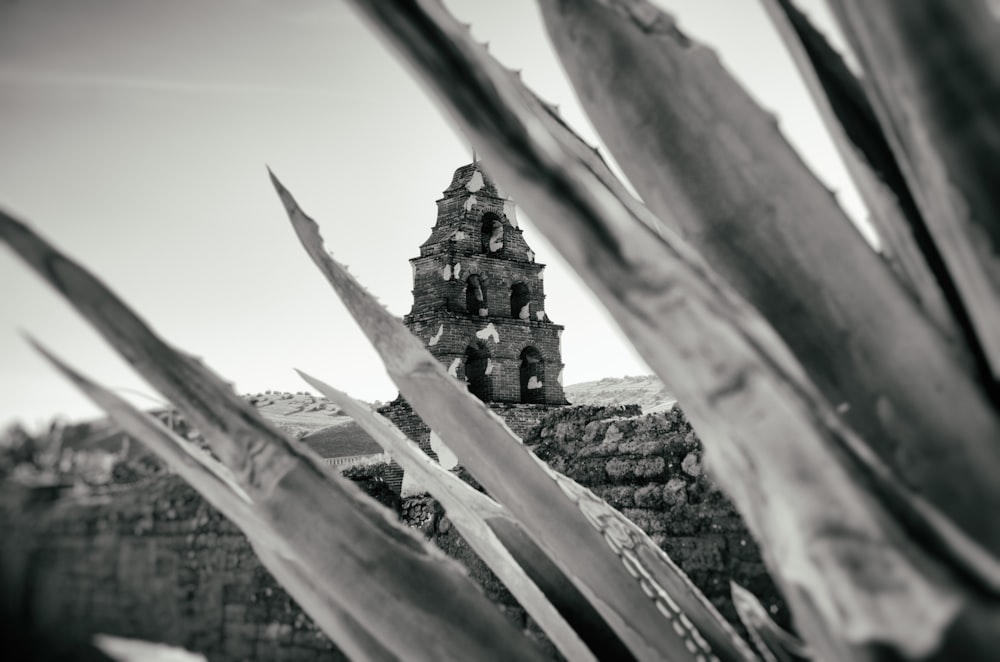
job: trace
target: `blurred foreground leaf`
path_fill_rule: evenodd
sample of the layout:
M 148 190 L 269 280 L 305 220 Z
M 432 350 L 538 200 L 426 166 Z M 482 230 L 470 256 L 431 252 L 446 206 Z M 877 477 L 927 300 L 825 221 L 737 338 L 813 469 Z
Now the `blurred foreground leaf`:
M 317 593 L 339 605 L 357 626 L 326 631 L 348 655 L 363 658 L 374 642 L 398 658 L 431 660 L 508 659 L 542 659 L 540 651 L 506 619 L 466 575 L 462 567 L 397 522 L 395 516 L 350 482 L 328 470 L 310 450 L 276 430 L 224 382 L 193 359 L 170 348 L 100 282 L 10 216 L 0 213 L 0 236 L 57 289 L 110 341 L 115 349 L 168 398 L 204 436 L 252 502 L 254 512 L 294 553 Z
M 790 602 L 799 628 L 821 656 L 835 659 L 866 655 L 885 646 L 911 657 L 928 656 L 957 630 L 980 652 L 992 649 L 998 636 L 986 625 L 997 618 L 992 603 L 982 604 L 980 592 L 1000 586 L 997 560 L 903 484 L 837 414 L 778 335 L 666 224 L 657 237 L 655 217 L 626 193 L 597 156 L 527 91 L 516 76 L 497 64 L 438 3 L 420 1 L 395 4 L 354 2 L 432 92 L 481 154 L 491 174 L 521 205 L 600 299 L 646 361 L 673 388 L 706 445 L 709 467 L 735 502 L 763 547 L 768 564 Z M 431 366 L 392 364 L 400 348 L 393 339 L 381 350 L 391 373 L 420 373 Z M 1000 533 L 982 513 L 960 512 L 976 533 L 994 541 Z M 972 428 L 995 428 L 993 411 L 963 419 Z M 420 407 L 415 400 L 430 393 L 406 392 L 402 393 L 425 418 L 435 415 L 433 403 Z M 997 453 L 990 445 L 965 445 L 991 466 Z M 992 500 L 1000 495 L 983 481 L 983 465 L 972 462 L 977 484 Z M 385 326 L 367 321 L 377 346 Z M 946 351 L 930 359 L 950 366 L 955 359 Z M 350 309 L 356 307 L 352 288 L 340 293 Z M 972 391 L 972 406 L 982 408 L 982 395 Z M 446 440 L 471 472 L 471 462 Z M 640 17 L 649 5 L 632 3 Z M 503 462 L 503 468 L 514 476 L 517 466 Z M 520 517 L 512 504 L 486 488 Z M 562 3 L 567 10 L 589 3 Z M 437 403 L 455 396 L 441 391 Z M 937 333 L 924 323 L 922 334 Z

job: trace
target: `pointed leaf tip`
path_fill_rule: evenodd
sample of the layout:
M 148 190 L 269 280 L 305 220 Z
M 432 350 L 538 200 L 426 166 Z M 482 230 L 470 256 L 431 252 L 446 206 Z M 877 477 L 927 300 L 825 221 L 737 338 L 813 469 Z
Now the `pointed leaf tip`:
M 287 188 L 283 185 L 275 173 L 268 168 L 268 173 L 272 184 L 279 196 L 289 195 Z
M 52 352 L 45 347 L 44 345 L 28 332 L 22 332 L 22 336 L 27 343 L 29 343 L 34 350 L 43 356 L 46 360 L 60 371 L 69 375 L 75 375 L 75 372 Z
M 325 243 L 320 231 L 319 225 L 315 220 L 305 213 L 293 195 L 281 182 L 273 172 L 269 174 L 275 189 L 284 207 L 289 220 L 303 244 L 314 260 L 318 259 L 313 254 L 313 250 L 322 250 Z
M 304 213 L 293 195 L 272 170 L 268 166 L 268 171 L 272 184 L 293 224 L 294 225 L 301 222 L 310 223 L 317 227 L 318 233 L 318 225 L 309 216 Z
M 78 387 L 82 387 L 86 392 L 93 389 L 97 386 L 91 380 L 73 368 L 38 340 L 28 333 L 24 334 L 25 339 L 32 347 L 37 352 L 52 366 L 61 374 Z
M 22 234 L 30 232 L 26 223 L 22 221 L 15 216 L 4 209 L 0 207 L 0 237 L 6 240 L 16 252 L 19 252 L 12 242 L 17 234 Z

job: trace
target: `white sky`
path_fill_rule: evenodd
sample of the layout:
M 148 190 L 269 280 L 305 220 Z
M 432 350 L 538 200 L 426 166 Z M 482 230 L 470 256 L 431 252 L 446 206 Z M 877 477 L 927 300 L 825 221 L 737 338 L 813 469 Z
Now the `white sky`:
M 334 0 L 33 0 L 0 3 L 0 203 L 99 275 L 173 344 L 201 357 L 242 392 L 306 389 L 291 368 L 302 368 L 366 400 L 389 400 L 396 392 L 374 352 L 298 244 L 265 174 L 268 163 L 323 229 L 329 247 L 396 315 L 408 312 L 412 301 L 410 265 L 435 220 L 435 205 L 456 167 L 471 160 L 469 150 L 406 71 L 344 3 Z M 77 314 L 6 249 L 0 249 L 0 426 L 18 418 L 33 427 L 56 413 L 80 418 L 98 413 L 30 350 L 19 334 L 28 331 L 78 368 L 108 385 L 153 393 Z M 713 44 L 726 64 L 780 120 L 785 133 L 856 218 L 864 213 L 800 81 L 757 0 L 661 0 L 690 35 Z M 597 303 L 520 212 L 525 237 L 546 269 L 546 310 L 553 321 L 563 324 L 564 383 L 648 372 Z M 596 143 L 564 77 L 531 0 L 449 0 L 445 3 L 509 66 L 523 70 L 524 80 L 545 98 L 559 104 L 567 121 Z M 815 0 L 801 3 L 824 27 L 833 24 Z

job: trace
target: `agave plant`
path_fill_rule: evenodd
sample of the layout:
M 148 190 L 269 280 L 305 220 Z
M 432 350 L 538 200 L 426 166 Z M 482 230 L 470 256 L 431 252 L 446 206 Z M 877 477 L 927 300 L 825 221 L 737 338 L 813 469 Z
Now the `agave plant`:
M 759 108 L 710 51 L 684 35 L 670 17 L 645 0 L 538 0 L 552 40 L 588 114 L 643 202 L 632 195 L 601 158 L 434 0 L 354 0 L 354 4 L 437 99 L 481 154 L 485 168 L 513 195 L 613 315 L 645 360 L 671 387 L 705 444 L 709 470 L 741 511 L 788 603 L 805 645 L 770 624 L 750 594 L 733 589 L 757 651 L 744 642 L 644 533 L 596 496 L 542 464 L 325 250 L 317 227 L 272 174 L 280 199 L 306 251 L 374 343 L 402 394 L 490 496 L 476 492 L 429 460 L 384 419 L 322 381 L 302 376 L 353 416 L 442 503 L 461 532 L 569 659 L 708 660 L 766 659 L 993 659 L 1000 640 L 1000 527 L 995 522 L 1000 502 L 1000 412 L 998 402 L 1000 272 L 995 254 L 1000 225 L 1000 20 L 988 0 L 955 3 L 829 0 L 865 72 L 860 81 L 789 0 L 763 0 L 811 90 L 876 222 L 883 250 L 873 251 L 784 139 L 771 115 Z M 499 615 L 455 564 L 401 527 L 386 512 L 270 425 L 202 365 L 163 342 L 101 283 L 12 217 L 2 214 L 0 236 L 70 300 L 107 339 L 204 434 L 216 457 L 196 451 L 166 428 L 51 356 L 53 363 L 242 528 L 265 564 L 343 650 L 355 659 L 542 659 L 540 650 Z

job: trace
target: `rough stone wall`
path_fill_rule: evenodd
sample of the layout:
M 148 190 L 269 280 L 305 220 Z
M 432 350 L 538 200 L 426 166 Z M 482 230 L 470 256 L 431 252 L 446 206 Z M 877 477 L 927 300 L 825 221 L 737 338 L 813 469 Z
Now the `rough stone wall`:
M 430 429 L 412 409 L 408 403 L 399 396 L 393 401 L 378 409 L 378 413 L 387 418 L 408 437 L 415 442 L 426 452 L 437 459 L 430 445 Z
M 641 416 L 638 406 L 612 407 L 577 406 L 559 409 L 545 419 L 524 441 L 554 469 L 571 477 L 600 496 L 648 533 L 731 622 L 739 623 L 730 598 L 730 578 L 756 594 L 778 623 L 788 627 L 790 616 L 786 606 L 765 568 L 757 545 L 733 505 L 702 469 L 702 446 L 679 408 Z
M 312 623 L 257 560 L 245 537 L 176 476 L 158 476 L 117 494 L 80 500 L 62 499 L 52 504 L 28 504 L 7 491 L 0 498 L 0 581 L 0 604 L 6 625 L 14 622 L 21 633 L 33 633 L 51 650 L 35 659 L 48 659 L 66 651 L 74 651 L 65 659 L 77 659 L 75 650 L 96 632 L 159 641 L 204 653 L 213 662 L 246 660 L 321 661 L 338 662 L 346 659 Z
M 98 632 L 163 641 L 204 653 L 215 662 L 247 659 L 296 661 L 345 659 L 258 563 L 246 539 L 177 477 L 157 475 L 109 496 L 32 505 L 0 492 L 0 621 L 23 632 L 42 632 L 50 643 L 55 632 L 61 645 L 71 646 Z M 680 411 L 641 416 L 638 407 L 550 407 L 531 405 L 497 405 L 493 408 L 547 461 L 605 498 L 648 532 L 731 621 L 737 621 L 728 596 L 730 577 L 755 593 L 780 624 L 788 624 L 787 612 L 765 570 L 756 547 L 731 504 L 701 472 L 701 447 Z M 531 635 L 543 639 L 526 614 L 456 532 L 438 504 L 426 496 L 399 499 L 398 492 L 385 487 L 389 479 L 385 466 L 352 468 L 349 476 L 452 556 L 457 557 L 509 617 Z M 404 402 L 398 400 L 383 408 L 410 436 L 430 435 Z
M 503 403 L 488 403 L 489 407 L 504 420 L 510 429 L 524 440 L 543 419 L 562 408 L 562 405 L 546 405 Z M 400 397 L 378 409 L 379 413 L 389 419 L 405 434 L 427 452 L 434 456 L 430 443 L 430 429 L 412 409 L 408 403 Z
M 563 405 L 528 404 L 500 403 L 489 403 L 490 408 L 501 417 L 512 431 L 523 439 L 527 438 L 531 432 L 540 422 L 553 413 L 563 408 Z
M 379 408 L 378 412 L 387 418 L 408 437 L 419 445 L 423 450 L 436 459 L 437 455 L 431 447 L 429 428 L 403 398 L 398 398 L 392 402 Z M 544 418 L 561 407 L 561 405 L 544 405 L 497 403 L 489 403 L 489 407 L 505 421 L 512 431 L 523 439 Z M 402 488 L 403 472 L 397 464 L 393 463 L 383 470 L 383 479 L 399 494 Z
M 24 492 L 9 490 L 0 493 L 0 618 L 8 629 L 21 632 L 36 648 L 36 659 L 80 659 L 81 649 L 96 632 L 162 642 L 205 654 L 213 662 L 252 660 L 339 662 L 347 659 L 288 595 L 259 562 L 245 537 L 177 476 L 161 475 L 115 494 L 89 498 L 29 503 Z M 454 557 L 467 564 L 471 575 L 509 618 L 546 646 L 550 646 L 509 594 L 451 526 L 439 505 L 427 495 L 401 500 L 383 484 L 385 466 L 350 469 L 345 474 Z
M 544 418 L 521 434 L 527 444 L 551 466 L 591 489 L 645 530 L 740 632 L 746 633 L 731 603 L 729 582 L 731 578 L 753 592 L 781 626 L 790 627 L 790 613 L 765 568 L 757 546 L 732 504 L 702 471 L 702 446 L 680 410 L 644 415 L 638 405 L 552 407 Z M 542 642 L 544 638 L 522 608 L 456 532 L 441 507 L 426 495 L 402 499 L 403 518 L 467 567 L 471 575 L 510 618 Z M 524 405 L 516 405 L 501 414 L 511 423 Z

